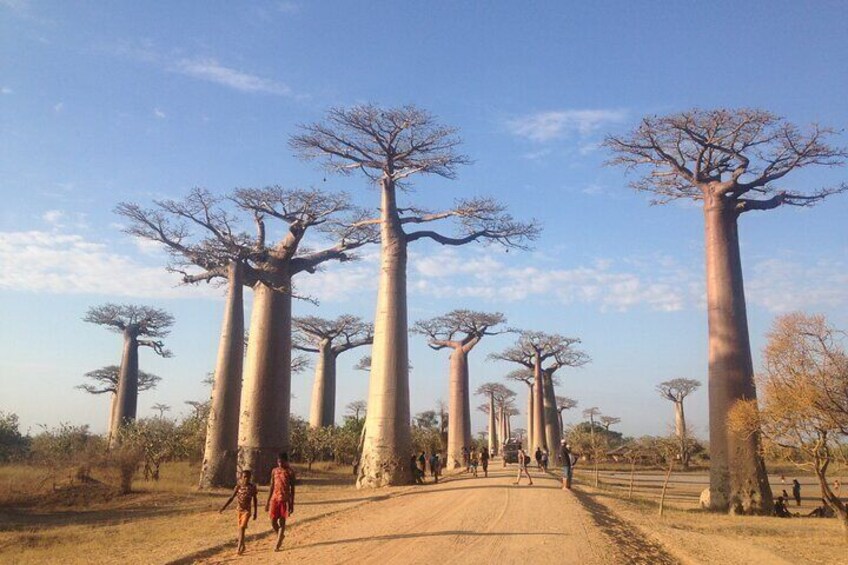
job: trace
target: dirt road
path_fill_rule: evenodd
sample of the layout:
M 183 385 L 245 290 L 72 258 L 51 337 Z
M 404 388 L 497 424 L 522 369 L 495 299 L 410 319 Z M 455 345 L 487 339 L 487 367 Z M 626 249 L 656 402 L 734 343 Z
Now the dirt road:
M 246 554 L 237 560 L 230 550 L 206 559 L 204 563 L 246 562 L 303 563 L 329 564 L 334 563 L 464 563 L 579 563 L 583 565 L 607 563 L 674 563 L 661 547 L 642 537 L 632 528 L 583 496 L 561 490 L 556 477 L 534 473 L 534 486 L 514 486 L 512 466 L 508 472 L 498 467 L 487 478 L 473 478 L 463 475 L 444 480 L 439 485 L 429 484 L 310 523 L 294 527 L 287 537 L 284 552 L 271 552 L 272 539 L 267 537 L 249 543 Z M 291 524 L 298 524 L 296 513 Z

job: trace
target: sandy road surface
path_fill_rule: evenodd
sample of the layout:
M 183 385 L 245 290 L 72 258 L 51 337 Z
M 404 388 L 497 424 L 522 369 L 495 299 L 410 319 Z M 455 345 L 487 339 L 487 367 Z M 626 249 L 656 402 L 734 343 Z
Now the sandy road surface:
M 639 535 L 620 523 L 611 529 L 605 527 L 606 515 L 599 521 L 596 508 L 587 509 L 585 499 L 561 490 L 557 478 L 534 473 L 534 486 L 513 486 L 513 466 L 508 472 L 496 467 L 488 479 L 461 476 L 416 488 L 388 499 L 364 505 L 293 529 L 287 537 L 284 552 L 271 552 L 272 539 L 268 537 L 250 543 L 244 556 L 236 558 L 230 550 L 202 561 L 206 563 L 244 562 L 305 563 L 325 564 L 336 563 L 425 563 L 444 562 L 469 564 L 480 563 L 577 563 L 584 565 L 610 563 L 639 562 L 622 554 L 614 538 L 622 534 L 639 543 Z M 669 562 L 658 547 L 652 563 Z M 645 546 L 636 550 L 650 549 L 651 542 L 644 540 Z

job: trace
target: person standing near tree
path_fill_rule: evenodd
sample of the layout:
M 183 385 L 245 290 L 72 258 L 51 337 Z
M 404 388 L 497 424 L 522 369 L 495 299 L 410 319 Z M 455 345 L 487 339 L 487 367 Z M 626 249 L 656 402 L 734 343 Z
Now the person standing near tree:
M 440 462 L 438 453 L 434 451 L 429 458 L 429 462 L 432 475 L 436 484 L 438 483 L 441 463 Z
M 488 478 L 488 468 L 490 456 L 488 449 L 485 445 L 482 449 L 480 457 L 481 465 L 484 473 L 484 477 Z
M 537 469 L 541 470 L 542 466 L 542 451 L 540 447 L 537 447 L 534 456 L 537 465 Z
M 573 461 L 569 446 L 564 439 L 561 442 L 560 456 L 562 463 L 562 488 L 570 490 L 573 476 Z
M 245 536 L 251 514 L 251 502 L 253 509 L 253 520 L 257 520 L 257 509 L 258 505 L 257 488 L 255 484 L 251 482 L 251 470 L 242 470 L 241 479 L 234 489 L 233 493 L 219 511 L 220 514 L 225 510 L 234 499 L 238 500 L 236 505 L 237 511 L 239 532 L 238 537 L 237 554 L 242 555 L 245 550 Z
M 522 475 L 526 475 L 529 481 L 529 485 L 532 486 L 533 484 L 532 478 L 529 474 L 527 467 L 529 461 L 529 457 L 520 444 L 518 446 L 519 450 L 518 455 L 518 467 L 519 467 L 517 479 L 513 484 L 516 485 L 520 484 L 521 479 Z
M 277 535 L 275 551 L 280 551 L 285 536 L 286 518 L 294 513 L 295 485 L 296 476 L 289 464 L 287 453 L 279 453 L 277 460 L 277 466 L 272 470 L 269 487 L 269 495 L 264 509 L 269 513 L 272 527 Z
M 793 486 L 792 490 L 793 496 L 796 502 L 796 506 L 801 506 L 801 484 L 797 479 L 793 479 Z

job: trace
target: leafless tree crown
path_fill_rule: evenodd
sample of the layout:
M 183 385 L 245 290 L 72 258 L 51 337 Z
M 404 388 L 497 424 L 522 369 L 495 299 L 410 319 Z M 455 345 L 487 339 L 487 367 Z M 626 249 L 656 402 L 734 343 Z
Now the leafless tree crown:
M 529 369 L 534 368 L 536 358 L 541 363 L 550 362 L 542 369 L 551 373 L 564 366 L 577 367 L 587 364 L 591 359 L 586 353 L 576 348 L 581 341 L 577 338 L 571 338 L 556 334 L 549 334 L 542 332 L 526 331 L 521 333 L 518 342 L 513 346 L 500 353 L 490 354 L 489 359 L 506 361 L 519 364 Z
M 145 306 L 109 303 L 90 308 L 82 320 L 87 322 L 103 326 L 114 332 L 129 335 L 136 339 L 139 345 L 153 348 L 156 353 L 164 357 L 171 357 L 171 352 L 164 348 L 163 341 L 149 338 L 159 338 L 166 337 L 170 332 L 170 328 L 174 322 L 173 316 L 164 310 Z
M 373 105 L 363 105 L 350 108 L 335 108 L 330 110 L 325 121 L 301 126 L 302 133 L 293 137 L 289 145 L 305 159 L 320 159 L 330 171 L 346 174 L 359 169 L 370 179 L 392 189 L 408 187 L 409 177 L 419 174 L 431 174 L 455 179 L 457 167 L 470 161 L 457 151 L 461 142 L 454 129 L 439 124 L 431 114 L 413 106 L 386 109 Z M 474 241 L 495 242 L 508 247 L 522 248 L 539 236 L 539 225 L 535 222 L 519 222 L 506 212 L 506 208 L 491 198 L 458 199 L 452 209 L 440 211 L 432 211 L 414 207 L 398 208 L 395 220 L 401 225 L 425 224 L 453 218 L 459 233 L 449 236 L 429 228 L 403 234 L 408 242 L 426 238 L 444 245 L 463 245 Z M 359 225 L 378 225 L 383 220 L 363 217 Z
M 556 396 L 557 411 L 561 412 L 572 409 L 577 407 L 578 403 L 577 401 L 568 397 L 560 396 Z
M 707 196 L 729 200 L 738 212 L 772 209 L 784 204 L 799 206 L 811 205 L 832 194 L 848 190 L 847 184 L 805 192 L 787 189 L 783 178 L 792 171 L 814 165 L 831 167 L 843 165 L 848 157 L 847 149 L 830 145 L 827 141 L 837 132 L 830 128 L 814 125 L 805 130 L 767 111 L 756 109 L 725 109 L 707 110 L 695 109 L 671 115 L 646 117 L 628 136 L 609 136 L 604 143 L 615 154 L 608 163 L 634 169 L 647 169 L 647 174 L 631 183 L 635 189 L 655 194 L 653 202 L 660 205 L 679 198 L 702 200 Z
M 656 386 L 657 390 L 662 397 L 673 402 L 682 402 L 684 398 L 696 391 L 701 386 L 701 382 L 695 379 L 681 378 L 677 378 L 667 381 L 665 381 Z
M 116 365 L 111 365 L 85 373 L 84 377 L 92 382 L 80 384 L 74 388 L 82 390 L 90 394 L 116 393 L 118 384 L 120 367 Z M 138 379 L 138 392 L 155 389 L 162 377 L 139 370 Z
M 296 332 L 293 347 L 303 351 L 318 352 L 318 347 L 323 340 L 331 343 L 334 352 L 339 353 L 373 342 L 373 325 L 365 322 L 358 317 L 350 315 L 343 315 L 333 320 L 312 316 L 293 318 L 293 326 Z
M 413 326 L 412 331 L 428 337 L 430 347 L 437 350 L 445 348 L 459 348 L 472 347 L 486 335 L 497 335 L 510 330 L 497 330 L 493 328 L 506 322 L 504 315 L 500 313 L 486 313 L 462 309 L 452 311 L 447 314 L 426 320 L 419 321 Z

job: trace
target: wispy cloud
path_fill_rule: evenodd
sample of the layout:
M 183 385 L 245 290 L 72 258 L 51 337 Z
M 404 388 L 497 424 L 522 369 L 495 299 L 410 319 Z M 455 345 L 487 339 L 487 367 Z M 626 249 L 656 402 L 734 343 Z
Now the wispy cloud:
M 158 119 L 163 119 L 167 116 L 165 112 L 159 108 L 157 107 L 158 108 L 154 108 L 153 113 L 154 116 Z
M 291 95 L 292 91 L 290 87 L 280 82 L 268 79 L 223 65 L 216 58 L 203 57 L 199 58 L 183 58 L 169 66 L 169 70 L 194 78 L 217 84 L 243 92 L 272 94 L 277 95 Z
M 64 103 L 60 101 L 52 107 L 55 113 L 61 113 L 64 109 Z
M 821 259 L 808 264 L 795 260 L 780 258 L 760 260 L 752 265 L 746 287 L 751 303 L 762 307 L 773 313 L 783 313 L 795 310 L 808 310 L 826 307 L 831 308 L 848 305 L 848 265 L 845 261 Z
M 621 122 L 626 118 L 627 112 L 622 109 L 571 109 L 567 110 L 549 111 L 525 115 L 508 120 L 506 125 L 510 132 L 517 136 L 525 138 L 535 142 L 546 142 L 575 135 L 585 137 L 608 125 Z
M 4 86 L 0 91 L 3 95 L 8 95 L 13 94 L 14 90 L 12 88 Z

